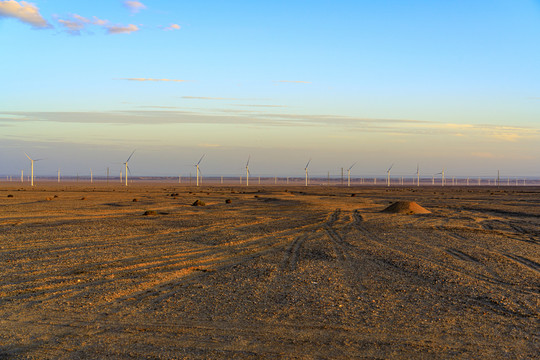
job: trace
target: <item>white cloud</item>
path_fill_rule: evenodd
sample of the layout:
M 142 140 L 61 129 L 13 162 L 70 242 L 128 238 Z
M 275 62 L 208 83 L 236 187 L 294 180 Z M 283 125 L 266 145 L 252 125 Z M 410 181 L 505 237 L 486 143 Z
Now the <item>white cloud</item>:
M 40 15 L 38 8 L 34 5 L 25 1 L 18 2 L 14 0 L 9 0 L 5 1 L 0 1 L 0 17 L 14 18 L 31 25 L 35 28 L 45 29 L 53 27 Z
M 146 81 L 165 82 L 188 82 L 192 80 L 169 79 L 165 79 L 145 78 L 120 78 L 119 80 L 138 81 L 142 81 L 142 82 Z
M 124 1 L 124 6 L 129 9 L 132 13 L 136 13 L 142 10 L 146 9 L 146 6 L 140 2 L 138 1 Z
M 241 99 L 233 98 L 228 98 L 214 97 L 210 97 L 192 96 L 182 96 L 183 99 L 187 99 L 204 100 L 239 100 Z
M 130 24 L 126 26 L 118 25 L 112 25 L 106 26 L 107 28 L 107 33 L 110 34 L 114 34 L 129 33 L 134 32 L 140 30 L 137 26 L 133 24 Z
M 80 35 L 81 31 L 85 30 L 88 25 L 94 25 L 104 27 L 108 27 L 109 21 L 100 19 L 94 16 L 90 19 L 77 14 L 73 14 L 70 19 L 58 19 L 57 21 L 65 28 L 67 32 L 73 35 Z
M 181 28 L 180 25 L 176 24 L 171 24 L 171 25 L 163 29 L 166 31 L 179 30 Z
M 311 84 L 311 82 L 307 81 L 300 81 L 284 80 L 279 80 L 274 82 L 283 83 L 290 83 L 307 84 Z

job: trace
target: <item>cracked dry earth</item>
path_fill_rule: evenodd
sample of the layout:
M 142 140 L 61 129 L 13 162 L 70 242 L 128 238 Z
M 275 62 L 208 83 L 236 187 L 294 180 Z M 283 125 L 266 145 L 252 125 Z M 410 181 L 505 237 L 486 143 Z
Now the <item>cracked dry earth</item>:
M 393 358 L 538 359 L 540 307 L 540 190 L 532 188 L 389 188 L 255 188 L 207 187 L 200 189 L 162 185 L 139 185 L 123 188 L 44 185 L 33 190 L 4 187 L 0 192 L 0 358 L 30 359 L 233 358 L 367 358 L 374 359 Z M 379 212 L 396 200 L 413 200 L 433 212 L 425 215 L 393 215 Z M 206 206 L 190 207 L 196 199 L 204 200 Z M 156 216 L 142 216 L 146 210 L 155 210 Z

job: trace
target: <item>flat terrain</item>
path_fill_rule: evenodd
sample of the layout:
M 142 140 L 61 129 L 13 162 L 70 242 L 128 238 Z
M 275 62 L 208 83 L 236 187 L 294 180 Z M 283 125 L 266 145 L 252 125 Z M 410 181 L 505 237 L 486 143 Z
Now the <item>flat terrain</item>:
M 377 358 L 534 359 L 540 351 L 540 189 L 523 187 L 418 188 L 258 187 L 183 187 L 172 184 L 137 184 L 127 187 L 39 184 L 35 189 L 4 183 L 0 188 L 0 358 L 72 359 L 189 358 Z M 407 216 L 380 212 L 396 200 L 413 200 L 433 213 Z M 206 206 L 190 206 L 197 199 L 204 201 Z M 155 215 L 142 215 L 151 209 Z

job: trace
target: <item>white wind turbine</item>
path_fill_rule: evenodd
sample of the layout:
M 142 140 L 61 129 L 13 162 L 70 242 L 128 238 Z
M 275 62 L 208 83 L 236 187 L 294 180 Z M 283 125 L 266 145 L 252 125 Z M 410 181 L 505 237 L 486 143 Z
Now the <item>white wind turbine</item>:
M 200 171 L 199 166 L 201 162 L 205 156 L 205 154 L 204 153 L 198 162 L 198 163 L 194 165 L 196 168 L 196 185 L 198 188 L 199 184 L 199 175 Z
M 389 188 L 390 184 L 390 172 L 394 165 L 393 163 L 388 169 L 387 172 L 387 185 Z
M 355 166 L 357 162 L 356 162 L 350 166 L 347 171 L 348 181 L 348 185 L 346 186 L 350 187 L 350 173 L 351 169 Z
M 417 179 L 417 186 L 420 186 L 419 179 L 419 164 L 417 164 L 417 173 L 416 171 Z
M 310 158 L 305 167 L 305 186 L 308 186 L 308 167 L 311 161 L 311 158 Z
M 442 171 L 434 175 L 441 175 L 441 186 L 444 186 L 445 180 L 444 169 L 443 167 Z
M 31 186 L 34 186 L 34 162 L 37 161 L 44 160 L 42 159 L 34 159 L 30 158 L 30 157 L 26 152 L 25 154 L 27 157 L 31 162 Z
M 135 149 L 128 158 L 124 164 L 125 166 L 125 186 L 128 186 L 128 172 L 129 170 L 128 163 L 135 151 Z
M 250 176 L 249 168 L 250 156 L 248 156 L 248 159 L 246 165 L 246 186 L 249 186 L 249 174 Z

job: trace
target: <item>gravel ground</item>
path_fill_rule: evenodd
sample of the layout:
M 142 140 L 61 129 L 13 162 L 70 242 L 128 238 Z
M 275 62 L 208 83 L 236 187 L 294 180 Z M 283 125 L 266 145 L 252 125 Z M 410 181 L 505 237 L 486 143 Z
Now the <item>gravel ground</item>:
M 301 359 L 340 358 L 384 359 L 388 358 L 535 359 L 540 351 L 540 190 L 536 188 L 444 188 L 215 187 L 193 188 L 162 184 L 119 187 L 41 184 L 34 189 L 0 186 L 0 358 L 45 359 L 297 358 Z M 418 215 L 381 214 L 381 210 L 397 200 L 415 201 L 433 213 Z M 207 206 L 190 206 L 196 199 Z

